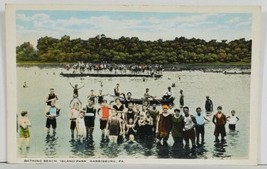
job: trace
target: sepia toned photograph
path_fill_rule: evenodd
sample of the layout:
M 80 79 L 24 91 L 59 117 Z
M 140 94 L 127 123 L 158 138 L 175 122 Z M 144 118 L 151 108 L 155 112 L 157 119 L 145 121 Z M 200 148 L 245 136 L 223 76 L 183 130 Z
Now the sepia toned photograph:
M 24 5 L 7 5 L 6 7 L 7 39 L 7 82 L 8 162 L 13 163 L 165 163 L 190 164 L 198 163 L 207 164 L 257 164 L 259 75 L 259 43 L 260 7 L 221 7 L 137 6 L 116 6 Z

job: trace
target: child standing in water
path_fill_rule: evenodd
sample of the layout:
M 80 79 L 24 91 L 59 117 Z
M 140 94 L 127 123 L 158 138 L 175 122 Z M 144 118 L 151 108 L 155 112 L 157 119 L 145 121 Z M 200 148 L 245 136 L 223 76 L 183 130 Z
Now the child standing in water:
M 77 133 L 77 126 L 76 121 L 78 118 L 80 113 L 80 109 L 81 107 L 78 102 L 75 102 L 73 105 L 73 106 L 69 113 L 69 117 L 71 124 L 70 123 L 71 137 L 73 141 L 74 137 L 74 135 L 75 129 Z
M 236 115 L 236 114 L 235 110 L 232 110 L 231 112 L 231 116 L 228 116 L 227 119 L 229 122 L 229 130 L 231 131 L 235 131 L 236 127 L 236 123 L 240 120 L 239 119 Z
M 22 144 L 25 139 L 26 145 L 26 149 L 29 149 L 30 136 L 29 127 L 31 127 L 31 123 L 27 116 L 28 112 L 26 111 L 22 111 L 21 114 L 21 116 L 19 120 L 19 134 L 20 138 L 19 139 L 19 149 L 22 150 Z
M 86 129 L 84 119 L 84 113 L 81 111 L 79 115 L 79 118 L 77 118 L 76 122 L 78 134 L 78 139 L 82 144 L 83 142 L 85 137 L 86 131 Z

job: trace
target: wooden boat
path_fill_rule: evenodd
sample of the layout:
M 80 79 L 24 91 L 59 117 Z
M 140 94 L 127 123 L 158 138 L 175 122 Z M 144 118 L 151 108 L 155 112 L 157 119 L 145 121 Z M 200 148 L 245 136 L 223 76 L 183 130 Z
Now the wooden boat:
M 61 72 L 60 75 L 64 77 L 84 77 L 88 76 L 93 77 L 152 77 L 159 78 L 163 76 L 160 74 L 131 74 L 127 73 L 127 74 L 120 73 L 116 74 L 106 73 L 65 73 Z
M 175 99 L 176 98 L 172 98 L 172 99 L 165 100 L 161 99 L 150 99 L 148 100 L 150 105 L 156 104 L 157 105 L 161 105 L 159 104 L 163 105 L 166 104 L 168 105 L 173 104 L 173 103 Z M 141 99 L 136 99 L 132 98 L 131 101 L 132 102 L 136 104 L 143 104 L 143 101 L 145 100 Z M 126 102 L 126 100 L 125 99 L 121 99 L 121 101 L 124 105 Z

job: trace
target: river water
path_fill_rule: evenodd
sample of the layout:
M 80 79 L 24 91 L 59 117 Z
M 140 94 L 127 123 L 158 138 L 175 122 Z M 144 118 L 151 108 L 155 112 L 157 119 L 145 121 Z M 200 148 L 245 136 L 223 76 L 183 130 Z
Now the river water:
M 163 72 L 163 77 L 158 79 L 146 78 L 144 82 L 142 78 L 112 77 L 114 78 L 86 77 L 67 78 L 59 75 L 62 70 L 61 68 L 41 67 L 31 66 L 33 67 L 17 67 L 17 74 L 18 112 L 25 110 L 29 111 L 28 116 L 32 124 L 30 129 L 31 137 L 30 149 L 27 151 L 23 149 L 22 151 L 18 150 L 18 157 L 27 157 L 32 158 L 36 157 L 63 158 L 150 158 L 217 159 L 241 159 L 248 158 L 249 141 L 250 75 L 225 75 L 221 73 L 194 71 Z M 214 125 L 210 121 L 205 127 L 205 144 L 201 146 L 197 146 L 196 150 L 180 148 L 174 145 L 171 135 L 168 141 L 168 144 L 160 145 L 154 142 L 146 142 L 130 144 L 125 142 L 118 145 L 114 145 L 101 141 L 101 132 L 99 128 L 99 118 L 97 117 L 95 122 L 94 141 L 81 143 L 71 141 L 71 136 L 69 127 L 70 123 L 68 119 L 69 107 L 69 103 L 72 98 L 73 90 L 69 83 L 81 85 L 85 84 L 85 87 L 79 90 L 79 98 L 86 104 L 86 98 L 92 88 L 97 92 L 102 89 L 104 94 L 108 93 L 112 94 L 116 83 L 120 83 L 120 91 L 125 93 L 129 91 L 133 93 L 133 98 L 141 98 L 146 88 L 150 88 L 150 94 L 160 98 L 172 83 L 177 84 L 172 89 L 176 98 L 175 102 L 175 107 L 179 108 L 179 92 L 181 88 L 184 92 L 185 105 L 189 107 L 191 114 L 196 115 L 195 111 L 196 107 L 201 107 L 205 115 L 205 98 L 208 94 L 213 102 L 215 110 L 218 105 L 223 106 L 223 111 L 226 115 L 230 115 L 230 110 L 235 110 L 240 120 L 237 125 L 237 131 L 233 132 L 228 132 L 228 124 L 226 128 L 227 134 L 226 143 L 214 143 L 214 135 L 213 137 Z M 61 113 L 57 120 L 57 132 L 55 136 L 47 136 L 45 126 L 46 118 L 44 114 L 45 106 L 45 100 L 52 86 L 59 98 L 57 103 L 61 109 Z M 25 81 L 29 87 L 27 88 L 22 88 Z M 112 100 L 112 96 L 106 96 L 105 99 Z M 212 115 L 208 114 L 207 116 L 211 121 Z

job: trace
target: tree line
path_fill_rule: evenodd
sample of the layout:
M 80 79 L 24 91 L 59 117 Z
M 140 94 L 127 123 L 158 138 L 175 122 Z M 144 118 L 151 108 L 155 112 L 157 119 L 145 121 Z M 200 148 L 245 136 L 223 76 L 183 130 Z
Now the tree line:
M 220 62 L 224 63 L 235 62 L 244 62 L 251 63 L 251 56 L 252 40 L 247 40 L 243 38 L 230 41 L 224 40 L 220 41 L 214 40 L 207 41 L 195 38 L 188 39 L 184 37 L 177 37 L 173 40 L 165 40 L 159 39 L 155 41 L 145 41 L 141 40 L 137 37 L 125 37 L 123 36 L 118 39 L 114 39 L 107 37 L 103 34 L 83 41 L 81 38 L 74 39 L 70 39 L 70 36 L 66 35 L 59 39 L 47 36 L 39 38 L 37 42 L 37 48 L 34 48 L 30 42 L 26 42 L 16 47 L 16 58 L 18 62 L 25 61 L 52 62 L 77 62 L 79 61 L 95 63 L 103 62 L 112 63 L 121 63 L 128 64 L 132 63 L 141 64 L 141 63 L 148 64 L 166 64 L 170 63 L 174 64 L 185 63 L 205 63 Z

